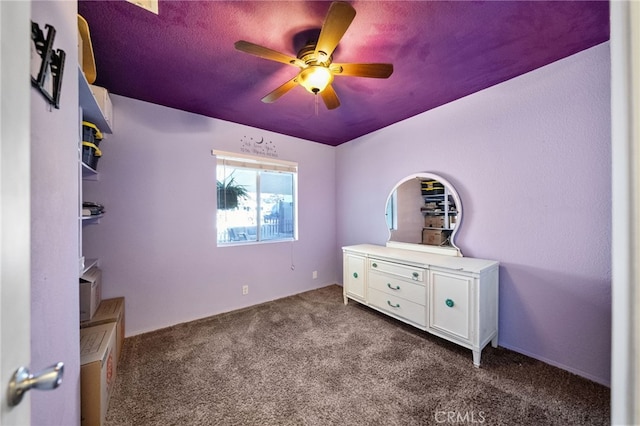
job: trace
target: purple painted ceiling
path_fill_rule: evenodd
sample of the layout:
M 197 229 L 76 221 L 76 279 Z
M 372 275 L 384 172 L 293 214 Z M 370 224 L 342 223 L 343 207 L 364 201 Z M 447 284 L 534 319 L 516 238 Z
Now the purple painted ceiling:
M 234 49 L 234 41 L 245 40 L 294 56 L 310 35 L 318 32 L 330 5 L 328 1 L 160 1 L 157 16 L 127 2 L 121 1 L 79 1 L 78 11 L 88 21 L 97 65 L 97 84 L 116 94 L 334 146 L 507 80 L 606 41 L 609 37 L 609 3 L 605 1 L 352 1 L 357 15 L 334 53 L 334 62 L 381 62 L 394 64 L 394 72 L 388 80 L 338 76 L 333 85 L 341 101 L 341 107 L 328 111 L 320 99 L 316 116 L 315 97 L 298 86 L 271 105 L 261 102 L 262 97 L 296 75 L 298 68 L 245 54 Z

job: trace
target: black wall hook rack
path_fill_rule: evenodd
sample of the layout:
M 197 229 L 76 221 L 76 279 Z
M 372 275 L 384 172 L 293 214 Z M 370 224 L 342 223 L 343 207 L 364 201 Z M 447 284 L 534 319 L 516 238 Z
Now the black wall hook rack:
M 32 83 L 55 108 L 59 109 L 59 104 L 66 53 L 61 49 L 53 50 L 53 44 L 56 32 L 55 28 L 49 24 L 45 24 L 46 36 L 37 23 L 31 22 L 32 53 L 32 70 L 31 79 Z M 36 64 L 33 64 L 34 60 L 40 61 Z

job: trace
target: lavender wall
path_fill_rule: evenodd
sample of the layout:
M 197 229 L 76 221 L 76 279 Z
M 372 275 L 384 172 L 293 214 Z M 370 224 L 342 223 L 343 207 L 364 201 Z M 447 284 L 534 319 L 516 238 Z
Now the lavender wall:
M 31 90 L 31 280 L 31 368 L 36 371 L 60 361 L 65 363 L 64 380 L 60 388 L 50 392 L 31 391 L 31 422 L 35 425 L 71 425 L 80 423 L 79 346 L 78 238 L 78 122 L 77 19 L 77 3 L 66 1 L 33 1 L 31 19 L 43 29 L 46 23 L 56 28 L 54 47 L 66 51 L 66 60 L 59 109 L 52 108 L 36 89 Z
M 85 199 L 104 203 L 107 213 L 101 224 L 84 227 L 84 255 L 99 258 L 103 274 L 103 297 L 125 296 L 126 300 L 126 332 L 128 336 L 306 291 L 338 282 L 339 265 L 336 261 L 335 210 L 335 148 L 113 95 L 115 130 L 99 145 L 104 155 L 98 164 L 99 180 L 84 184 Z M 217 248 L 216 243 L 215 214 L 215 159 L 211 154 L 212 149 L 239 152 L 247 143 L 251 150 L 261 138 L 272 142 L 278 159 L 296 161 L 299 165 L 299 241 Z M 242 296 L 242 285 L 249 285 L 249 295 Z M 312 271 L 318 271 L 318 279 L 312 279 Z
M 426 170 L 440 174 L 456 186 L 462 201 L 465 215 L 456 241 L 465 256 L 500 260 L 500 329 L 499 344 L 604 384 L 610 382 L 611 220 L 610 87 L 609 44 L 605 43 L 530 73 L 342 145 L 337 148 L 337 195 L 338 245 L 361 243 L 384 244 L 388 234 L 385 228 L 384 213 L 385 200 L 392 187 L 405 175 Z
M 609 384 L 610 340 L 610 165 L 609 48 L 608 43 L 335 148 L 113 95 L 116 132 L 103 142 L 99 181 L 84 184 L 86 197 L 106 204 L 108 213 L 99 225 L 85 227 L 84 251 L 90 257 L 99 257 L 104 273 L 104 297 L 126 296 L 128 336 L 289 295 L 340 281 L 340 245 L 386 242 L 384 206 L 389 190 L 406 175 L 424 170 L 441 174 L 455 185 L 463 201 L 464 219 L 456 241 L 466 256 L 500 260 L 500 344 L 599 382 Z M 215 171 L 211 148 L 239 152 L 243 142 L 263 138 L 274 142 L 279 158 L 299 162 L 300 238 L 299 242 L 219 248 L 215 247 L 214 202 Z M 248 283 L 251 293 L 241 296 L 241 286 Z M 317 281 L 311 278 L 313 270 L 320 272 Z

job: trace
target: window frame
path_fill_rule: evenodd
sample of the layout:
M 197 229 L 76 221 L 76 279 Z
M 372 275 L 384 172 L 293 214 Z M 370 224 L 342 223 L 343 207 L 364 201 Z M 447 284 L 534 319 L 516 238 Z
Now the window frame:
M 236 241 L 219 241 L 219 222 L 218 218 L 219 210 L 216 202 L 215 207 L 216 216 L 215 218 L 216 240 L 217 247 L 227 247 L 231 246 L 289 242 L 298 240 L 298 162 L 284 160 L 268 157 L 216 150 L 212 150 L 211 153 L 216 159 L 216 181 L 219 166 L 256 171 L 256 212 L 256 240 Z M 292 209 L 293 235 L 281 238 L 262 240 L 263 216 L 264 213 L 259 210 L 261 206 L 261 172 L 280 173 L 290 174 L 292 177 Z

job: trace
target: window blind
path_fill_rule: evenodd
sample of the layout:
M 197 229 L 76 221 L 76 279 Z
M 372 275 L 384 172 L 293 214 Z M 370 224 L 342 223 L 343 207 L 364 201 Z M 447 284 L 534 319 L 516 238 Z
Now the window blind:
M 289 161 L 243 154 L 238 153 L 234 153 L 216 150 L 212 150 L 212 155 L 216 157 L 217 164 L 234 167 L 239 167 L 253 169 L 258 169 L 268 171 L 297 173 L 298 166 L 296 162 Z

